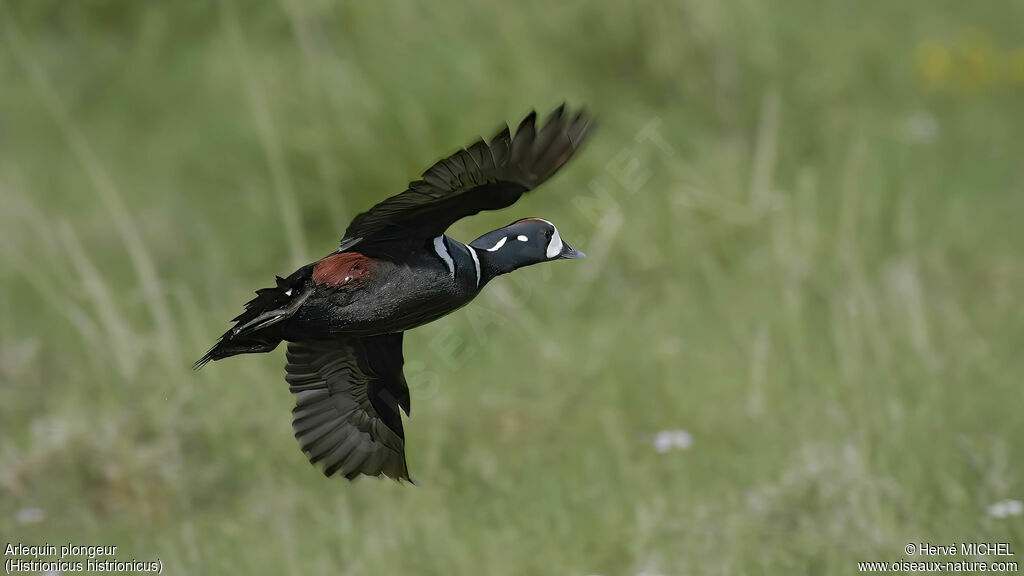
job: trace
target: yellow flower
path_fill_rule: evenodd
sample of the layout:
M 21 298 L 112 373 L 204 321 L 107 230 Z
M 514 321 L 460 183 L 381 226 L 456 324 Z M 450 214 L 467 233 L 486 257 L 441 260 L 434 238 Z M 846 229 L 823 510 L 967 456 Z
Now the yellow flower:
M 993 80 L 996 56 L 995 51 L 989 39 L 979 32 L 974 32 L 968 35 L 963 60 L 963 70 L 962 79 L 964 87 L 968 89 L 982 89 L 991 84 Z
M 931 88 L 936 88 L 942 85 L 949 77 L 951 65 L 951 59 L 948 50 L 942 45 L 932 42 L 926 42 L 919 45 L 916 52 L 916 59 L 918 72 Z
M 1012 51 L 1008 58 L 1008 73 L 1009 81 L 1013 84 L 1024 84 L 1024 45 Z

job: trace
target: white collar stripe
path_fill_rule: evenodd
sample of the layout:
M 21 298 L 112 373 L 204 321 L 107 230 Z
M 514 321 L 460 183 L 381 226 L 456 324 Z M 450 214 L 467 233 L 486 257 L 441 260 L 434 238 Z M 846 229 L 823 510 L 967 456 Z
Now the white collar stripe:
M 449 270 L 451 276 L 454 280 L 455 274 L 455 266 L 444 240 L 444 236 L 439 236 L 434 239 L 433 243 L 435 251 L 444 262 Z
M 476 252 L 472 246 L 466 245 L 473 260 L 475 268 L 476 278 L 476 284 L 479 288 L 481 277 L 481 266 Z

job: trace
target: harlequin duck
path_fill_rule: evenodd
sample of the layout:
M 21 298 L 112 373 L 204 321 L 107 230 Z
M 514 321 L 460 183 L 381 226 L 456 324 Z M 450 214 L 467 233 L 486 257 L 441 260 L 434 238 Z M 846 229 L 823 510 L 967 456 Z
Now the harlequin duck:
M 584 112 L 568 114 L 561 106 L 537 129 L 536 114 L 531 112 L 511 135 L 507 126 L 488 142 L 481 140 L 435 164 L 405 190 L 353 218 L 337 251 L 280 279 L 274 287 L 258 290 L 234 324 L 194 366 L 240 354 L 269 352 L 287 340 L 286 380 L 296 399 L 292 425 L 302 451 L 327 477 L 338 474 L 351 480 L 362 474 L 409 480 L 400 407 L 408 416 L 411 398 L 403 372 L 402 332 L 440 318 L 469 303 L 494 277 L 540 262 L 583 257 L 583 253 L 566 244 L 553 224 L 540 218 L 521 219 L 465 244 L 443 234 L 455 221 L 482 211 L 505 208 L 555 174 L 584 143 L 594 124 Z

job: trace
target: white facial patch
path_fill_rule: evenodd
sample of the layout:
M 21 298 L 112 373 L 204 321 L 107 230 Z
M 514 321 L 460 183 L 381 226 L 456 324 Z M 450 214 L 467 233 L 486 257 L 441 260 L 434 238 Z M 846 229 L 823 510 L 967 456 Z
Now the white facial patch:
M 502 237 L 495 245 L 490 248 L 486 249 L 488 252 L 492 252 L 496 251 L 504 245 L 507 240 L 507 238 L 506 237 Z
M 550 259 L 557 256 L 561 253 L 563 246 L 558 230 L 552 224 L 553 234 L 548 244 L 546 251 L 546 257 Z
M 528 237 L 524 235 L 518 235 L 517 238 L 518 241 L 523 242 L 528 242 Z

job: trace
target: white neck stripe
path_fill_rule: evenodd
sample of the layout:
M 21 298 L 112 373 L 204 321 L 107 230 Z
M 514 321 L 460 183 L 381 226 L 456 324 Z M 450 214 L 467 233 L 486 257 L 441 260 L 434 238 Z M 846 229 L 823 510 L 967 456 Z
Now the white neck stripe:
M 481 279 L 481 266 L 476 252 L 472 246 L 466 245 L 474 262 L 476 277 L 476 286 L 479 287 Z
M 444 240 L 444 236 L 438 236 L 433 241 L 435 251 L 444 262 L 449 270 L 451 276 L 454 280 L 455 274 L 455 266 Z

